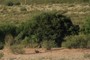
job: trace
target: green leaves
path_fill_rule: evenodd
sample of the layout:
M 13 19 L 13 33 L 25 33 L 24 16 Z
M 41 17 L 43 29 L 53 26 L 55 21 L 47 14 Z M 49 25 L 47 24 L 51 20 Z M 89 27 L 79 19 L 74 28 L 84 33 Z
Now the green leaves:
M 84 24 L 82 29 L 85 34 L 90 34 L 90 18 L 87 18 L 85 23 Z
M 16 31 L 16 26 L 15 26 L 11 24 L 2 24 L 4 25 L 0 25 L 0 33 L 5 34 L 11 33 L 12 34 L 16 33 L 15 29 Z
M 57 39 L 61 42 L 64 37 L 68 35 L 72 34 L 72 32 L 75 32 L 78 30 L 75 31 L 75 29 L 73 23 L 72 24 L 71 19 L 63 15 L 58 12 L 54 11 L 50 11 L 52 12 L 43 12 L 36 15 L 32 17 L 32 21 L 30 18 L 30 21 L 26 22 L 24 25 L 20 25 L 24 27 L 23 28 L 22 30 L 26 33 L 24 33 L 24 36 L 30 36 L 28 37 L 32 36 L 36 36 L 38 38 L 36 38 L 40 44 L 43 40 L 52 40 L 56 41 Z M 57 43 L 61 44 L 58 42 L 57 42 Z

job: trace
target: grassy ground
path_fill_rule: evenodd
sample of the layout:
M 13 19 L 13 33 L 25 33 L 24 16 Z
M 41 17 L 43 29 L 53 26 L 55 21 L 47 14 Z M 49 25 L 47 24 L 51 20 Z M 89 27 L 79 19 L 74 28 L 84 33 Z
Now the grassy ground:
M 0 0 L 0 4 L 6 4 L 8 1 L 19 2 L 23 4 L 47 4 L 60 3 L 90 3 L 90 0 Z
M 39 5 L 33 4 L 35 5 L 29 5 L 15 6 L 9 7 L 11 6 L 6 6 L 0 5 L 0 23 L 1 25 L 3 21 L 3 23 L 8 23 L 9 22 L 10 23 L 17 24 L 17 25 L 30 19 L 30 17 L 34 14 L 35 14 L 40 11 L 49 11 L 56 10 L 64 13 L 64 15 L 66 15 L 70 17 L 75 24 L 77 24 L 82 25 L 86 18 L 86 17 L 90 17 L 90 5 L 88 4 L 37 4 Z

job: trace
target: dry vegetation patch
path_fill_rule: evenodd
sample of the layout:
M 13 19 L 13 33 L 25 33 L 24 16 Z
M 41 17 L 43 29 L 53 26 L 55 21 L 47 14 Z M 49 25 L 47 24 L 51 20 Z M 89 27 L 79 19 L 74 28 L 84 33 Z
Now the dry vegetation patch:
M 33 5 L 28 5 L 14 6 L 8 6 L 0 5 L 0 20 L 1 24 L 4 20 L 4 22 L 9 22 L 13 23 L 18 24 L 22 22 L 24 22 L 30 18 L 31 15 L 32 17 L 32 13 L 33 14 L 40 11 L 50 11 L 55 10 L 63 12 L 64 14 L 70 16 L 74 22 L 75 24 L 79 24 L 77 23 L 82 24 L 82 19 L 84 23 L 84 19 L 89 16 L 90 16 L 90 5 L 88 4 L 31 4 Z

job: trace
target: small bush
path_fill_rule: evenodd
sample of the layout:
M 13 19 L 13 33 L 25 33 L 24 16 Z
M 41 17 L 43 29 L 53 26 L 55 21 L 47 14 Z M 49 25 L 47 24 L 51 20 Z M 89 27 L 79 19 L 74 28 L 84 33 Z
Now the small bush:
M 90 59 L 90 54 L 86 53 L 88 54 L 84 54 L 84 58 L 86 58 Z
M 30 39 L 29 41 L 30 38 L 29 37 L 25 37 L 24 41 L 23 39 L 20 44 L 24 46 L 25 48 L 30 47 Z
M 22 4 L 18 1 L 14 3 L 14 5 L 18 5 Z
M 25 52 L 23 48 L 23 46 L 19 45 L 15 45 L 11 46 L 11 49 L 12 53 L 17 54 L 24 54 Z
M 46 40 L 44 41 L 43 41 L 41 45 L 43 47 L 41 48 L 46 48 L 48 50 L 52 50 L 50 49 L 56 47 L 56 45 L 55 41 L 49 40 L 50 41 Z
M 3 49 L 4 45 L 4 43 L 2 42 L 0 42 L 0 50 Z
M 90 34 L 89 36 L 87 35 L 76 35 L 74 36 L 70 36 L 65 38 L 65 40 L 62 44 L 62 47 L 71 48 L 90 48 L 90 36 L 89 38 Z
M 7 24 L 9 23 L 0 25 L 0 34 L 5 34 L 3 35 L 8 34 L 10 33 L 14 35 L 16 32 L 16 26 L 13 24 Z
M 2 53 L 0 53 L 0 59 L 5 55 Z
M 8 0 L 4 3 L 8 6 L 13 6 L 14 4 L 12 1 Z
M 87 48 L 90 48 L 90 39 L 87 43 Z
M 22 7 L 21 6 L 20 11 L 26 11 L 28 10 L 24 7 Z
M 6 43 L 5 41 L 8 41 L 7 43 L 9 42 L 10 44 L 11 42 L 10 43 L 8 40 L 12 41 L 13 40 L 9 37 L 13 36 L 12 37 L 16 35 L 16 25 L 15 27 L 13 23 L 13 25 L 11 24 L 1 24 L 0 27 L 0 41 L 1 45 L 0 43 L 0 48 L 3 48 L 5 43 Z M 10 35 L 7 39 L 6 37 L 10 34 Z
M 87 18 L 86 19 L 82 29 L 81 30 L 86 34 L 90 34 L 90 18 L 89 17 Z

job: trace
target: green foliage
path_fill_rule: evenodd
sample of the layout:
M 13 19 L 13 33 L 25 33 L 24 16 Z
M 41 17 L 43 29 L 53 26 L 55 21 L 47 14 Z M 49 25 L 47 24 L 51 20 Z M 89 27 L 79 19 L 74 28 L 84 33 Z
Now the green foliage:
M 10 33 L 14 35 L 16 33 L 15 29 L 16 31 L 16 26 L 12 24 L 4 24 L 0 25 L 0 34 L 5 34 L 3 35 Z
M 5 3 L 7 6 L 13 6 L 15 4 L 10 0 L 6 0 Z
M 17 1 L 13 4 L 15 5 L 19 5 L 22 4 L 18 1 Z
M 10 6 L 16 5 L 20 5 L 21 4 L 19 0 L 6 0 L 4 1 L 5 5 Z
M 4 40 L 6 35 L 11 34 L 13 36 L 17 35 L 16 34 L 16 25 L 15 27 L 13 23 L 13 25 L 11 24 L 3 24 L 1 25 L 0 26 L 0 49 L 2 49 L 5 43 L 5 41 Z
M 0 50 L 3 49 L 4 44 L 2 43 L 4 42 L 0 42 Z
M 66 37 L 64 42 L 62 43 L 62 47 L 71 48 L 90 48 L 90 35 L 76 35 L 74 36 L 70 36 Z
M 74 28 L 75 27 L 71 21 L 70 18 L 69 18 L 65 16 L 64 16 L 58 12 L 52 11 L 50 12 L 43 12 L 42 14 L 42 12 L 32 17 L 32 19 L 21 26 L 20 26 L 19 30 L 21 31 L 19 32 L 23 32 L 22 37 L 23 38 L 26 36 L 33 37 L 31 36 L 36 36 L 36 39 L 38 43 L 40 43 L 44 40 L 53 40 L 57 43 L 58 43 L 60 47 L 60 43 L 61 43 L 63 38 L 68 35 L 75 34 L 77 33 L 75 32 L 79 30 Z
M 30 43 L 29 39 L 31 39 L 29 37 L 25 37 L 25 39 L 20 42 L 22 43 L 19 43 L 25 47 L 25 48 L 30 47 Z
M 87 48 L 90 48 L 90 39 L 87 43 Z
M 88 16 L 88 19 L 87 17 L 83 26 L 82 31 L 86 34 L 90 34 L 90 18 Z
M 56 45 L 55 41 L 50 40 L 48 41 L 49 40 L 44 40 L 41 45 L 43 49 L 44 48 L 47 48 L 45 49 L 50 50 L 52 48 L 56 47 Z

